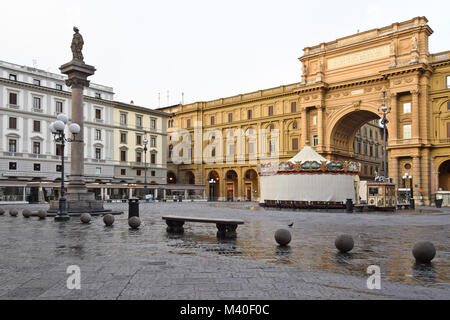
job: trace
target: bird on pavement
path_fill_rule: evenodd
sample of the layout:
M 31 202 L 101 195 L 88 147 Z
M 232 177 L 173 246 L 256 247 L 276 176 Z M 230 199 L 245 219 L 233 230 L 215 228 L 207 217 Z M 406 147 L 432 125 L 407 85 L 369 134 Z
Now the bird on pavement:
M 294 223 L 293 221 L 292 223 L 287 226 L 292 227 Z

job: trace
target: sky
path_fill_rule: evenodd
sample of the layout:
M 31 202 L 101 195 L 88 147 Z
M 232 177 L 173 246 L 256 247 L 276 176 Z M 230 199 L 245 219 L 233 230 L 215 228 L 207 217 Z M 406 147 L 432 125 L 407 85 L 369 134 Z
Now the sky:
M 88 1 L 46 0 L 32 1 L 16 0 L 1 2 L 0 34 L 2 41 L 0 60 L 31 66 L 59 74 L 59 66 L 72 59 L 70 45 L 75 24 L 84 38 L 83 53 L 87 64 L 94 65 L 98 71 L 89 79 L 95 83 L 113 87 L 116 100 L 129 103 L 132 99 L 135 104 L 153 109 L 182 102 L 187 103 L 212 100 L 301 81 L 301 64 L 297 59 L 303 55 L 303 48 L 334 40 L 341 37 L 407 20 L 417 16 L 426 16 L 434 33 L 430 38 L 430 52 L 435 53 L 450 50 L 450 0 L 373 1 L 363 0 L 356 1 L 250 0 L 168 0 L 160 1 L 138 0 L 92 0 Z

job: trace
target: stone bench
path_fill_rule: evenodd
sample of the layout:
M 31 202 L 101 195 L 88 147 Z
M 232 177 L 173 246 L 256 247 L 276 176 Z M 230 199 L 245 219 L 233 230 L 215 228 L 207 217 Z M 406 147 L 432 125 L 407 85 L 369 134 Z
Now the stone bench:
M 165 220 L 168 227 L 166 229 L 168 233 L 176 233 L 181 234 L 185 232 L 183 226 L 185 222 L 211 223 L 215 223 L 218 230 L 217 237 L 222 238 L 236 238 L 236 229 L 239 224 L 244 224 L 244 220 L 234 219 L 217 219 L 197 217 L 170 216 L 169 216 L 163 216 L 162 219 Z

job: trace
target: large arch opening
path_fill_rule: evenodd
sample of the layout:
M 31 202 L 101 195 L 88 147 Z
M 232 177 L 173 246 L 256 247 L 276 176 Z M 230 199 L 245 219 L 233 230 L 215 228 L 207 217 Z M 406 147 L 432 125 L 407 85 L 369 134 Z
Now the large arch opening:
M 442 163 L 439 167 L 439 172 L 438 170 L 439 178 L 439 188 L 440 188 L 445 191 L 450 191 L 450 160 L 447 160 Z
M 380 175 L 385 175 L 384 160 L 384 131 L 380 119 L 380 115 L 372 111 L 366 110 L 355 110 L 347 113 L 337 120 L 333 127 L 330 137 L 330 148 L 331 158 L 335 160 L 357 161 L 361 163 L 361 169 L 360 178 L 363 180 L 373 180 L 377 174 Z M 388 138 L 386 129 L 386 140 Z
M 234 201 L 235 197 L 236 197 L 235 193 L 237 192 L 238 176 L 235 170 L 228 170 L 225 175 L 226 181 L 226 185 L 227 191 L 226 196 L 227 201 Z
M 259 193 L 258 176 L 257 172 L 253 169 L 250 169 L 245 172 L 244 177 L 244 185 L 245 183 L 244 192 L 244 196 L 246 201 L 253 201 L 257 199 Z
M 184 178 L 184 182 L 185 184 L 194 185 L 195 183 L 195 176 L 193 172 L 191 171 L 187 171 L 186 173 L 185 171 Z

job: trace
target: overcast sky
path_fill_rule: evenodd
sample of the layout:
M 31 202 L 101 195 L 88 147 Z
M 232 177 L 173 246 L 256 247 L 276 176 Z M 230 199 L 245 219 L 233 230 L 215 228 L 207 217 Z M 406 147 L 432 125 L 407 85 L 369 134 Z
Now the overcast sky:
M 450 50 L 450 0 L 368 1 L 266 0 L 228 0 L 224 1 L 212 0 L 193 1 L 95 0 L 85 1 L 47 0 L 31 1 L 2 1 L 0 25 L 1 43 L 0 60 L 31 66 L 35 60 L 38 68 L 59 73 L 58 67 L 72 59 L 70 47 L 74 25 L 78 26 L 85 42 L 83 51 L 85 62 L 98 68 L 96 74 L 90 78 L 92 82 L 114 87 L 116 101 L 130 102 L 151 108 L 158 108 L 158 93 L 161 94 L 160 107 L 181 102 L 181 93 L 184 92 L 184 103 L 210 100 L 301 81 L 301 65 L 298 59 L 303 53 L 303 48 L 356 33 L 410 19 L 417 16 L 426 16 L 434 33 L 430 39 L 430 53 Z

